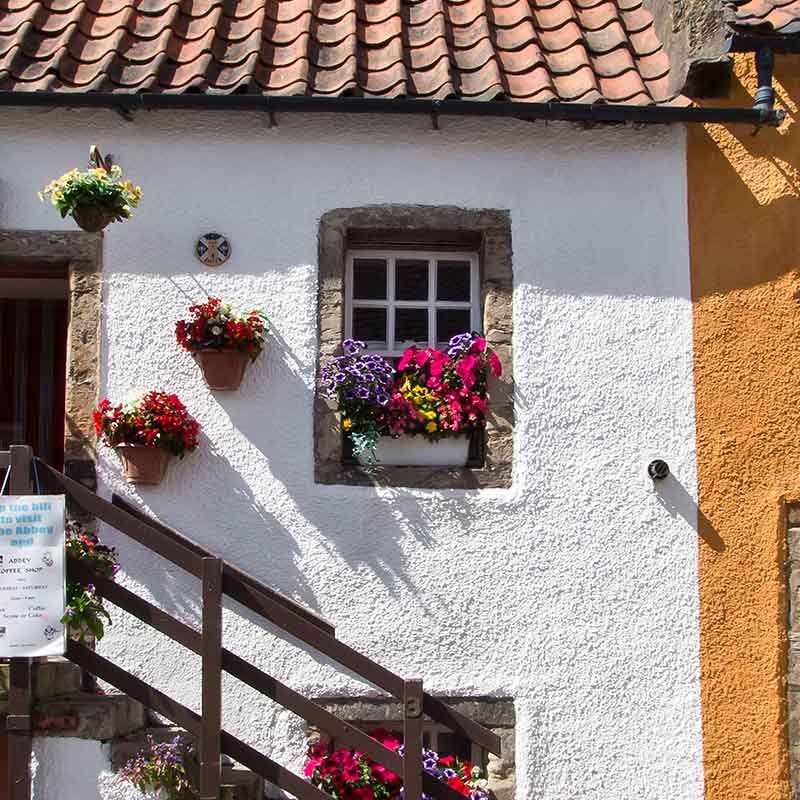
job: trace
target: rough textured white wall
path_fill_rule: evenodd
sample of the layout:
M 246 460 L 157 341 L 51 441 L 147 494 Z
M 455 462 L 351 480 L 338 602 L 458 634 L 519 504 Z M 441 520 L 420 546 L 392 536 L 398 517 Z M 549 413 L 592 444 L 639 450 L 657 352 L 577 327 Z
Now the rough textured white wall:
M 32 800 L 141 800 L 142 796 L 132 785 L 123 781 L 111 769 L 108 746 L 97 741 L 58 737 L 54 738 L 35 738 L 32 761 Z
M 691 331 L 685 197 L 684 132 L 679 128 L 580 130 L 566 126 L 448 118 L 436 133 L 427 119 L 279 116 L 279 128 L 268 131 L 265 117 L 246 114 L 140 114 L 129 124 L 109 112 L 10 112 L 0 118 L 0 225 L 24 228 L 70 227 L 35 199 L 38 187 L 83 159 L 91 142 L 113 153 L 145 193 L 135 220 L 109 229 L 105 242 L 103 389 L 116 401 L 136 387 L 177 390 L 204 427 L 201 450 L 173 466 L 163 487 L 136 491 L 122 483 L 114 453 L 100 453 L 104 489 L 122 491 L 156 515 L 335 621 L 340 637 L 404 676 L 424 676 L 428 690 L 453 694 L 512 695 L 518 714 L 518 798 L 550 800 L 685 800 L 702 797 Z M 439 492 L 316 486 L 312 478 L 312 392 L 315 364 L 316 235 L 319 216 L 330 208 L 392 202 L 510 209 L 513 223 L 516 410 L 514 486 L 509 490 Z M 209 394 L 192 359 L 175 346 L 171 326 L 187 305 L 176 284 L 197 297 L 191 277 L 235 304 L 265 308 L 277 333 L 237 394 Z M 365 692 L 365 687 L 251 622 L 234 606 L 226 614 L 225 644 L 306 693 Z M 119 613 L 101 650 L 186 702 L 197 704 L 199 664 Z M 299 766 L 303 724 L 231 680 L 226 683 L 226 725 L 285 763 Z M 129 583 L 186 620 L 197 622 L 197 584 L 116 536 Z M 234 256 L 221 270 L 207 271 L 192 256 L 194 240 L 211 229 L 227 234 Z M 659 494 L 643 472 L 649 456 L 666 457 L 677 479 Z

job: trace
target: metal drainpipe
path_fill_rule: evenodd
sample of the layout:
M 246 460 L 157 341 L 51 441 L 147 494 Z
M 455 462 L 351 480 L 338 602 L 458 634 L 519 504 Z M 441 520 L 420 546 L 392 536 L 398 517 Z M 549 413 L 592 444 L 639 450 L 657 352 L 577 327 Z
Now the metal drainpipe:
M 757 76 L 757 88 L 755 96 L 754 108 L 760 111 L 765 117 L 773 111 L 775 94 L 772 83 L 774 64 L 774 54 L 772 48 L 768 46 L 763 46 L 755 52 L 755 61 Z

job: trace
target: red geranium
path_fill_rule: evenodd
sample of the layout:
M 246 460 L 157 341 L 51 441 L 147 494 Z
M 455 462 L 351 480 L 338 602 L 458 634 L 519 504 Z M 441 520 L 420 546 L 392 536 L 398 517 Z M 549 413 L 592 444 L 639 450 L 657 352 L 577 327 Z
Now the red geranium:
M 260 310 L 252 310 L 241 316 L 234 315 L 231 305 L 225 304 L 218 298 L 209 298 L 207 302 L 189 307 L 190 319 L 177 321 L 175 330 L 178 343 L 187 351 L 194 352 L 205 349 L 232 349 L 247 353 L 253 360 L 262 351 L 268 329 L 265 315 Z
M 93 414 L 93 419 L 96 436 L 111 448 L 122 444 L 135 444 L 162 448 L 180 457 L 198 447 L 199 425 L 176 395 L 158 391 L 151 391 L 132 403 L 113 406 L 108 399 L 102 400 Z

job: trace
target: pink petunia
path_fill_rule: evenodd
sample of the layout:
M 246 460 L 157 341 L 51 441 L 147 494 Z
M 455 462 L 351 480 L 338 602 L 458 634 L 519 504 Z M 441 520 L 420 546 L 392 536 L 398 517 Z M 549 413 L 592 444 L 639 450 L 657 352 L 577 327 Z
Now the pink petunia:
M 437 357 L 432 360 L 429 367 L 430 376 L 441 376 L 449 360 L 448 356 L 444 355 L 444 358 Z
M 471 349 L 474 352 L 480 353 L 485 351 L 486 347 L 486 340 L 481 337 L 475 337 L 472 342 Z
M 498 356 L 492 351 L 489 356 L 489 361 L 491 370 L 494 375 L 498 377 L 502 375 L 502 364 Z
M 479 361 L 475 356 L 467 355 L 458 362 L 456 366 L 456 373 L 464 380 L 465 376 L 471 374 L 478 365 Z
M 424 366 L 429 360 L 431 356 L 431 351 L 429 347 L 428 349 L 416 352 L 413 357 L 414 362 L 419 366 Z
M 399 371 L 403 371 L 408 365 L 411 361 L 418 349 L 415 346 L 411 346 L 405 350 L 398 364 L 397 369 Z

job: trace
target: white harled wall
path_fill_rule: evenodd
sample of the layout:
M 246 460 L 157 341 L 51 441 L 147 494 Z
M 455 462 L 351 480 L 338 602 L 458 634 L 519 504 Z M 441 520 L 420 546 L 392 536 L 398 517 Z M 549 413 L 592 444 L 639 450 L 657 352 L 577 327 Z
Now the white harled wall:
M 435 132 L 427 118 L 281 115 L 271 131 L 264 115 L 141 113 L 128 123 L 111 112 L 5 111 L 0 118 L 0 227 L 35 229 L 72 227 L 35 196 L 49 179 L 84 161 L 90 143 L 112 153 L 145 192 L 136 218 L 105 233 L 102 390 L 115 402 L 137 389 L 161 387 L 178 392 L 204 427 L 201 449 L 172 467 L 163 487 L 137 491 L 124 484 L 114 453 L 99 453 L 103 491 L 121 491 L 145 509 L 336 622 L 339 637 L 406 677 L 422 676 L 429 690 L 446 694 L 512 696 L 516 700 L 518 800 L 698 800 L 702 797 L 693 401 L 684 132 L 680 127 L 633 130 L 446 118 Z M 316 351 L 316 265 L 318 218 L 329 209 L 375 203 L 413 203 L 509 209 L 513 224 L 516 409 L 514 487 L 508 490 L 439 492 L 318 486 L 313 483 L 312 400 Z M 200 296 L 190 277 L 234 304 L 265 308 L 277 332 L 238 393 L 211 395 L 191 358 L 176 346 L 171 328 L 188 304 L 181 291 Z M 226 612 L 225 645 L 309 694 L 356 693 L 369 689 L 251 622 L 237 607 Z M 199 697 L 199 663 L 119 612 L 101 651 L 196 708 Z M 225 686 L 225 726 L 295 769 L 302 765 L 303 724 L 230 679 Z M 197 623 L 197 584 L 120 537 L 108 535 L 121 549 L 126 582 L 181 618 Z M 229 236 L 234 256 L 222 269 L 208 271 L 192 256 L 196 237 L 213 229 Z M 675 477 L 658 493 L 644 472 L 650 456 L 667 458 Z

